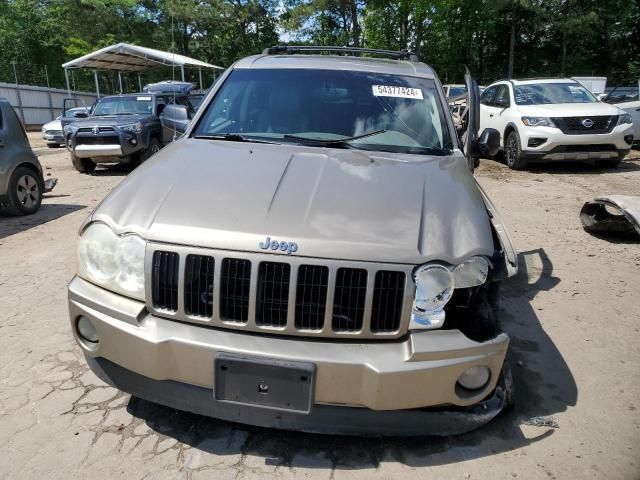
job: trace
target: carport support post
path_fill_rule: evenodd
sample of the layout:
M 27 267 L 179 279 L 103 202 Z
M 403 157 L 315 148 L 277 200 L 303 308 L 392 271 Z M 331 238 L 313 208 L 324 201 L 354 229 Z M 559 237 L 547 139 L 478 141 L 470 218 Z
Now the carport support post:
M 141 76 L 139 72 L 138 74 L 139 90 L 139 92 L 142 92 L 142 87 Z
M 185 78 L 184 65 L 181 65 L 181 74 L 182 82 L 186 81 L 185 80 Z
M 99 83 L 98 79 L 98 75 L 97 70 L 94 70 L 94 75 L 96 90 L 97 98 L 100 98 Z
M 50 112 L 51 116 L 51 120 L 55 120 L 55 113 L 53 107 L 53 103 L 52 99 L 50 86 L 48 74 L 48 70 L 46 65 L 44 65 L 44 68 L 47 85 L 47 91 L 49 107 Z
M 65 68 L 64 70 L 65 74 L 66 84 L 67 86 L 68 96 L 71 97 L 71 92 L 69 78 L 68 73 L 68 69 Z
M 122 82 L 121 72 L 118 72 L 119 85 L 120 89 L 120 94 L 122 94 L 123 93 L 123 89 Z
M 199 73 L 200 91 L 203 92 L 204 92 L 203 84 L 202 71 L 201 67 L 199 67 Z
M 24 126 L 25 124 L 25 120 L 22 102 L 20 89 L 18 81 L 16 66 L 16 62 L 12 62 L 15 80 L 16 88 L 16 94 L 18 102 L 18 106 L 20 113 L 21 119 Z

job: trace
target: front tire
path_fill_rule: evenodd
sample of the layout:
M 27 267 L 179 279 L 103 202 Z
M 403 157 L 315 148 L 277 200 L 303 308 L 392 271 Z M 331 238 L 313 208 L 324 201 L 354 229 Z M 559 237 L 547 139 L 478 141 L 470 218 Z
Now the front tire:
M 508 135 L 505 147 L 505 157 L 507 165 L 510 169 L 519 170 L 526 168 L 528 162 L 522 157 L 522 153 L 519 136 L 516 131 L 513 131 Z
M 78 172 L 83 173 L 90 173 L 94 171 L 96 167 L 96 163 L 91 160 L 92 159 L 86 158 L 82 158 L 75 156 L 77 155 L 72 154 L 72 162 L 74 167 Z
M 161 150 L 161 144 L 157 138 L 151 138 L 148 147 L 140 154 L 139 158 L 141 163 L 145 161 L 155 154 Z
M 14 170 L 11 176 L 9 183 L 8 198 L 6 209 L 7 213 L 11 215 L 29 215 L 35 213 L 40 207 L 44 190 L 44 183 L 41 177 L 34 170 L 24 167 L 19 167 Z

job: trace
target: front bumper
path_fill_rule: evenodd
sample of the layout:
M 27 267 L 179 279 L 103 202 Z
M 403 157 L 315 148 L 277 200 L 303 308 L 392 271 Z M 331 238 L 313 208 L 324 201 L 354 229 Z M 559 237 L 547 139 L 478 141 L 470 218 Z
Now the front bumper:
M 138 153 L 146 149 L 149 143 L 147 136 L 143 133 L 138 134 L 114 130 L 106 132 L 101 132 L 97 134 L 93 134 L 88 132 L 77 132 L 67 135 L 66 142 L 63 140 L 68 150 L 72 152 L 79 158 L 89 158 L 98 163 L 104 162 L 107 163 L 119 162 L 128 157 Z
M 46 132 L 42 134 L 43 139 L 49 144 L 55 144 L 60 145 L 65 143 L 64 138 L 62 134 L 51 134 Z
M 623 124 L 615 127 L 610 133 L 598 134 L 565 134 L 559 128 L 547 127 L 519 127 L 520 138 L 521 142 L 522 156 L 528 160 L 587 160 L 614 159 L 629 152 L 631 145 L 624 139 L 633 135 L 633 126 L 629 124 Z M 545 142 L 535 147 L 530 146 L 530 142 L 544 138 Z
M 69 307 L 72 330 L 95 371 L 120 389 L 154 402 L 219 418 L 258 425 L 330 433 L 377 433 L 413 435 L 435 433 L 426 428 L 433 423 L 442 434 L 459 433 L 476 428 L 497 415 L 504 403 L 500 388 L 496 389 L 509 341 L 506 333 L 484 343 L 473 342 L 457 330 L 429 331 L 410 334 L 398 341 L 356 343 L 303 338 L 279 337 L 203 327 L 164 319 L 148 313 L 143 303 L 114 294 L 76 277 L 69 285 Z M 225 352 L 292 361 L 312 362 L 316 367 L 314 405 L 310 414 L 277 411 L 258 407 L 231 405 L 215 401 L 212 392 L 214 381 L 214 360 L 219 352 Z M 484 389 L 475 392 L 463 391 L 455 382 L 466 369 L 474 365 L 485 365 L 491 370 L 491 379 Z M 96 328 L 100 341 L 97 346 L 88 345 L 77 336 L 76 323 L 80 315 L 88 318 Z M 443 426 L 448 420 L 453 423 L 448 429 Z

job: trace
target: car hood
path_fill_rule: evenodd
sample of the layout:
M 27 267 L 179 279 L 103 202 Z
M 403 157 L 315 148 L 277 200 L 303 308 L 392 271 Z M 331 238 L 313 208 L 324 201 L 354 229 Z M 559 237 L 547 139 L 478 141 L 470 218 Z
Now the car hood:
M 593 103 L 556 104 L 521 106 L 517 107 L 518 112 L 524 115 L 533 116 L 558 117 L 585 116 L 596 116 L 621 115 L 621 110 L 617 107 L 601 102 Z
M 129 115 L 118 115 L 98 116 L 76 119 L 70 124 L 80 127 L 89 125 L 92 126 L 103 126 L 126 125 L 139 121 L 143 122 L 151 116 L 148 115 L 133 114 Z
M 297 256 L 415 264 L 434 259 L 456 264 L 473 255 L 493 255 L 494 247 L 489 218 L 479 190 L 462 157 L 434 157 L 348 150 L 190 139 L 186 138 L 168 146 L 126 178 L 102 203 L 93 214 L 92 220 L 107 222 L 117 233 L 136 232 L 147 240 L 228 250 L 261 251 L 259 244 L 267 239 L 298 243 Z M 275 255 L 288 255 L 284 252 L 269 251 Z
M 43 129 L 46 130 L 62 130 L 61 121 L 59 120 L 54 120 L 44 124 Z

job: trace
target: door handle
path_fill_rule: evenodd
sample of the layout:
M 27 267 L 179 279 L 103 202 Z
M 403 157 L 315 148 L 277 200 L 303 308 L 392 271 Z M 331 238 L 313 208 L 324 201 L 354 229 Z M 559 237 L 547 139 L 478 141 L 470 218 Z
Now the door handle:
M 634 111 L 640 111 L 640 108 L 638 108 Z
M 488 115 L 492 118 L 493 116 L 494 118 L 494 114 L 493 114 Z

